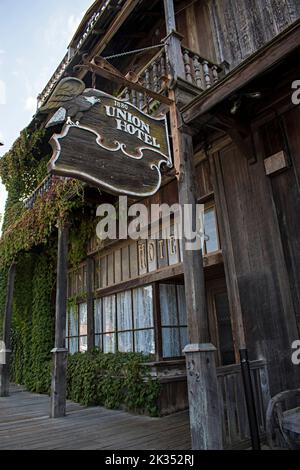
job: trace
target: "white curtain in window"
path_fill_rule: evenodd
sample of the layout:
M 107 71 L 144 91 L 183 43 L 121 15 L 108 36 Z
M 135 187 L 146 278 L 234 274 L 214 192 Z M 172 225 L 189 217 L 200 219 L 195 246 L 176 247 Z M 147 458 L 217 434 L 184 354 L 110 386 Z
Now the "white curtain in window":
M 153 319 L 153 291 L 152 286 L 148 286 L 140 288 L 133 290 L 133 301 L 134 321 L 134 325 L 135 329 L 150 328 L 154 326 Z
M 114 333 L 108 333 L 110 334 L 105 334 L 103 337 L 103 352 L 106 353 L 115 353 L 116 351 L 116 334 Z
M 79 309 L 80 327 L 80 336 L 87 335 L 87 304 L 85 303 L 83 303 L 79 305 Z
M 94 302 L 94 328 L 95 334 L 103 333 L 102 332 L 102 300 L 100 299 L 96 299 Z
M 162 330 L 163 342 L 163 356 L 166 357 L 175 357 L 180 356 L 182 355 L 180 344 L 179 332 L 180 332 L 179 328 L 168 328 L 164 327 Z
M 126 291 L 121 293 L 117 294 L 117 319 L 118 331 L 132 330 L 132 295 L 131 291 Z
M 73 305 L 69 307 L 69 336 L 78 336 L 78 313 L 77 306 L 76 306 Z
M 114 332 L 116 328 L 116 307 L 115 296 L 111 296 L 103 298 L 103 304 L 102 302 L 103 310 L 103 331 L 106 332 Z
M 176 289 L 176 285 L 166 284 L 160 284 L 159 288 L 160 294 L 160 302 L 161 318 L 161 322 L 162 326 L 178 326 L 177 310 Z
M 133 333 L 131 332 L 122 332 L 118 333 L 118 351 L 121 352 L 132 352 L 133 350 Z
M 135 334 L 135 351 L 137 352 L 141 352 L 145 354 L 154 354 L 155 352 L 155 346 L 154 331 L 155 330 L 151 329 L 150 330 L 146 330 L 136 331 Z

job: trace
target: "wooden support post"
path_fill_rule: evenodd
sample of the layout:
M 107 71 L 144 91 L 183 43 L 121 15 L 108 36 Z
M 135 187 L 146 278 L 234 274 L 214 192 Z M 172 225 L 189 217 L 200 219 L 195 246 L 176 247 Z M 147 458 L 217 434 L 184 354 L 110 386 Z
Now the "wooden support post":
M 193 450 L 208 449 L 222 449 L 222 420 L 219 405 L 217 375 L 215 359 L 216 348 L 210 343 L 206 302 L 202 250 L 186 250 L 186 241 L 183 237 L 183 261 L 185 281 L 185 290 L 187 310 L 187 319 L 190 344 L 185 347 L 184 352 L 186 357 L 189 405 L 192 446 Z M 178 189 L 179 193 L 179 202 L 183 208 L 186 204 L 190 204 L 194 210 L 194 221 L 196 216 L 196 207 L 195 184 L 193 162 L 194 155 L 192 141 L 192 137 L 180 130 L 181 145 L 181 163 L 179 173 Z
M 88 351 L 92 350 L 95 346 L 94 337 L 94 303 L 93 299 L 94 287 L 94 263 L 92 258 L 88 258 L 87 261 L 87 345 Z
M 183 237 L 183 262 L 185 281 L 185 289 L 189 338 L 190 343 L 184 350 L 186 356 L 191 435 L 193 449 L 222 449 L 222 422 L 219 404 L 218 388 L 215 359 L 215 348 L 209 341 L 208 319 L 206 305 L 204 274 L 202 252 L 198 250 L 193 251 L 186 249 L 186 241 Z M 192 207 L 194 223 L 196 218 L 196 201 L 194 166 L 194 157 L 192 137 L 182 125 L 181 118 L 176 105 L 176 89 L 169 91 L 169 98 L 175 103 L 170 106 L 170 119 L 172 130 L 174 157 L 174 165 L 177 172 L 179 201 L 182 209 L 188 204 Z M 164 0 L 167 35 L 167 49 L 171 70 L 173 71 L 175 80 L 179 76 L 184 77 L 184 68 L 180 40 L 174 33 L 176 26 L 173 0 Z
M 67 223 L 59 221 L 58 230 L 58 248 L 57 271 L 56 309 L 55 338 L 55 346 L 52 351 L 53 355 L 53 366 L 51 392 L 51 399 L 50 418 L 64 417 L 66 413 L 66 385 L 67 351 L 65 347 L 66 327 L 67 293 L 68 263 L 68 234 L 69 228 Z
M 16 263 L 14 261 L 10 267 L 8 274 L 6 300 L 4 316 L 3 331 L 3 343 L 4 348 L 1 352 L 0 371 L 0 397 L 9 397 L 9 375 L 10 365 L 11 343 L 11 323 L 12 319 L 13 299 L 15 276 L 16 267 Z
M 176 31 L 176 24 L 174 6 L 174 0 L 164 0 L 164 5 L 166 26 L 167 36 L 165 39 L 165 43 L 167 48 L 167 57 L 170 68 L 172 73 L 175 80 L 177 79 L 177 77 L 185 78 L 185 73 L 182 50 L 181 45 L 182 36 Z

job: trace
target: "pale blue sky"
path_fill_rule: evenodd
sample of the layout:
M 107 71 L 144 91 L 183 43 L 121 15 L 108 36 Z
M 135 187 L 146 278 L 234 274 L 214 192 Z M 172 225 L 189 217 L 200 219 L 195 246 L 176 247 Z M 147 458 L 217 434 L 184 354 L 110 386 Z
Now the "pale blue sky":
M 21 130 L 29 123 L 36 108 L 36 97 L 42 90 L 66 52 L 69 43 L 86 10 L 92 4 L 94 0 L 31 0 L 12 2 L 8 0 L 0 0 L 0 139 L 5 145 L 0 148 L 0 157 L 9 149 Z M 3 213 L 6 196 L 4 188 L 0 182 L 0 214 Z

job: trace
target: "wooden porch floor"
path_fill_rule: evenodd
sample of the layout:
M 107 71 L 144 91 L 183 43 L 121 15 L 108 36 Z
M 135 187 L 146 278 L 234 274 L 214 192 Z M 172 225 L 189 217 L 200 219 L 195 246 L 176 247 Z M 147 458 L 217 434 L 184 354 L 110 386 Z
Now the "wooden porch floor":
M 49 396 L 34 394 L 25 391 L 23 387 L 12 386 L 9 398 L 0 398 L 0 450 L 31 449 L 71 449 L 86 450 L 90 449 L 135 450 L 187 450 L 191 448 L 189 426 L 188 412 L 182 412 L 162 418 L 153 418 L 130 414 L 123 411 L 108 410 L 101 407 L 95 407 L 87 408 L 71 402 L 67 403 L 67 417 L 57 419 L 49 419 Z

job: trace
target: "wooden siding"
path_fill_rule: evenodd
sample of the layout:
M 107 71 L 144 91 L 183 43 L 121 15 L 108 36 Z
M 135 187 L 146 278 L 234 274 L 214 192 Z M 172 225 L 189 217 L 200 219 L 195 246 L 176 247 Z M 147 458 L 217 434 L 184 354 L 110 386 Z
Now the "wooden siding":
M 251 359 L 263 358 L 267 360 L 270 377 L 271 394 L 299 385 L 299 371 L 291 362 L 291 343 L 300 336 L 297 327 L 297 314 L 299 298 L 299 187 L 297 182 L 299 177 L 299 140 L 296 125 L 300 111 L 296 108 L 285 115 L 288 142 L 294 164 L 281 173 L 269 176 L 265 174 L 264 159 L 284 147 L 284 138 L 272 120 L 256 132 L 256 163 L 250 165 L 246 158 L 233 144 L 214 154 L 212 161 L 217 208 L 220 224 L 222 248 L 229 292 L 229 298 L 234 318 L 242 318 L 242 323 L 235 322 L 235 327 L 245 332 L 245 338 Z
M 213 38 L 215 43 L 217 54 L 217 61 L 221 62 L 225 60 L 229 63 L 231 69 L 234 67 L 281 32 L 300 17 L 300 5 L 299 0 L 210 0 L 208 4 L 213 32 Z

